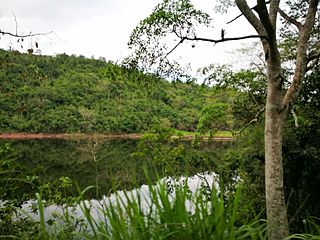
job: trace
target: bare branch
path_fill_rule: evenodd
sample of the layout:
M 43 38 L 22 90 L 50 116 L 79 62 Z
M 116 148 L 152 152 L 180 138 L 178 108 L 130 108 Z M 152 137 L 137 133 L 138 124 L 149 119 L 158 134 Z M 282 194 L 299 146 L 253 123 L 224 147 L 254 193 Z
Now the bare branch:
M 294 19 L 288 15 L 282 10 L 279 7 L 279 12 L 282 17 L 290 23 L 294 25 L 299 29 L 302 27 L 302 24 L 298 21 Z
M 254 101 L 256 105 L 260 105 L 259 104 L 256 98 L 252 92 L 250 91 L 248 92 L 251 97 Z
M 167 59 L 168 55 L 170 55 L 178 46 L 184 42 L 185 39 L 186 41 L 186 38 L 181 38 L 181 39 L 167 54 L 160 60 L 160 64 L 166 57 Z
M 254 27 L 258 34 L 262 36 L 266 36 L 267 35 L 265 30 L 261 22 L 252 11 L 245 0 L 235 0 L 237 6 L 242 13 L 246 18 L 250 24 Z
M 258 68 L 259 71 L 261 75 L 265 76 L 263 77 L 268 77 L 266 73 L 264 72 L 262 67 L 257 64 L 256 62 L 252 62 L 253 65 L 257 68 Z M 265 62 L 262 58 L 262 57 L 258 55 L 259 56 L 257 56 L 263 65 L 264 68 L 267 69 L 267 66 Z
M 244 15 L 242 13 L 240 14 L 233 19 L 227 22 L 226 24 L 229 24 L 233 22 L 242 16 Z M 250 9 L 250 10 L 254 10 L 257 6 L 257 5 L 251 8 Z M 271 2 L 269 1 L 267 2 L 265 3 L 268 4 Z
M 0 28 L 0 35 L 6 35 L 17 38 L 21 38 L 18 41 L 21 39 L 23 42 L 23 38 L 25 38 L 37 36 L 42 36 L 47 35 L 53 33 L 53 31 L 52 31 L 45 33 L 33 33 L 31 32 L 27 34 L 19 34 L 18 31 L 18 23 L 17 18 L 14 12 L 11 14 L 13 14 L 15 23 L 15 33 L 3 31 Z M 33 51 L 33 49 L 28 49 L 28 51 L 31 50 Z M 37 46 L 37 42 L 36 45 L 37 49 L 38 48 Z
M 223 38 L 215 40 L 215 39 L 202 38 L 196 37 L 190 38 L 192 37 L 184 37 L 179 34 L 174 30 L 173 31 L 180 40 L 174 47 L 161 58 L 160 63 L 164 61 L 176 48 L 186 40 L 191 41 L 199 41 L 212 42 L 216 44 L 219 43 L 229 41 L 244 40 L 242 39 L 256 38 L 265 39 L 266 37 L 267 36 L 251 35 L 239 37 L 229 38 Z
M 233 135 L 236 136 L 234 135 L 239 135 L 248 127 L 252 124 L 258 121 L 258 117 L 265 111 L 265 107 L 261 109 L 260 109 L 255 116 L 255 118 L 250 121 L 241 128 L 239 132 L 236 133 L 232 132 Z
M 242 16 L 244 15 L 242 13 L 240 14 L 231 20 L 226 23 L 227 24 L 229 24 L 233 22 Z M 251 9 L 253 9 L 252 7 Z
M 29 34 L 14 34 L 10 32 L 7 32 L 0 30 L 0 34 L 4 35 L 8 35 L 13 37 L 22 38 L 32 37 L 36 36 L 40 36 L 47 35 L 53 33 L 53 31 L 52 31 L 45 33 L 34 33 L 34 34 L 30 32 Z
M 218 43 L 230 41 L 234 41 L 246 39 L 255 38 L 263 39 L 267 39 L 267 37 L 266 36 L 254 35 L 246 35 L 248 36 L 236 37 L 230 38 L 216 39 L 218 40 L 205 38 L 195 37 L 192 38 L 188 37 L 182 37 L 186 40 L 195 41 L 202 41 L 207 42 Z
M 262 67 L 260 67 L 257 63 L 253 62 L 254 63 L 250 63 L 252 64 L 258 69 L 260 74 L 267 78 L 267 74 L 263 71 Z M 264 61 L 263 63 L 265 68 L 266 68 Z
M 16 16 L 13 11 L 13 14 L 15 22 L 15 33 L 17 36 L 18 32 L 18 24 Z

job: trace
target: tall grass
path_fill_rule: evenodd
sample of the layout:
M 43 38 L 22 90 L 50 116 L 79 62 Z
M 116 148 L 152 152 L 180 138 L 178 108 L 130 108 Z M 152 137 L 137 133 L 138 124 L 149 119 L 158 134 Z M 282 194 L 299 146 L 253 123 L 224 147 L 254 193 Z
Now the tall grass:
M 111 196 L 100 201 L 93 200 L 89 201 L 82 198 L 86 190 L 79 195 L 80 200 L 77 206 L 65 208 L 59 222 L 57 218 L 53 221 L 46 219 L 45 206 L 40 194 L 37 194 L 38 220 L 31 229 L 37 229 L 37 234 L 25 233 L 25 237 L 23 232 L 17 235 L 20 239 L 111 239 L 118 240 L 128 239 L 147 240 L 173 239 L 189 240 L 206 239 L 231 240 L 246 239 L 250 240 L 266 239 L 266 221 L 256 219 L 246 222 L 240 218 L 242 209 L 239 204 L 241 197 L 241 191 L 237 190 L 233 196 L 227 198 L 215 188 L 214 184 L 202 185 L 194 192 L 189 188 L 187 179 L 175 181 L 169 178 L 160 180 L 154 185 L 148 177 L 149 184 L 143 188 L 130 191 L 119 191 Z M 308 221 L 305 226 L 309 228 L 311 234 L 295 234 L 285 239 L 319 239 L 320 228 L 315 221 Z M 10 232 L 11 237 L 15 237 Z
M 160 181 L 154 186 L 149 178 L 148 191 L 140 191 L 138 190 L 117 192 L 112 198 L 107 198 L 99 202 L 99 204 L 84 200 L 80 201 L 78 207 L 81 211 L 82 220 L 79 218 L 70 218 L 71 211 L 66 211 L 62 218 L 68 224 L 61 224 L 60 229 L 53 231 L 44 225 L 44 206 L 41 202 L 41 198 L 37 194 L 40 217 L 40 234 L 34 237 L 38 239 L 69 239 L 144 239 L 179 239 L 183 240 L 210 239 L 266 239 L 266 225 L 265 221 L 259 220 L 254 220 L 250 222 L 240 224 L 238 202 L 240 192 L 236 192 L 231 199 L 225 200 L 222 194 L 218 194 L 217 189 L 202 185 L 195 191 L 191 191 L 188 186 L 187 181 L 175 181 L 172 179 L 168 179 Z M 73 224 L 70 224 L 70 219 L 74 219 Z M 80 228 L 78 221 L 83 222 Z

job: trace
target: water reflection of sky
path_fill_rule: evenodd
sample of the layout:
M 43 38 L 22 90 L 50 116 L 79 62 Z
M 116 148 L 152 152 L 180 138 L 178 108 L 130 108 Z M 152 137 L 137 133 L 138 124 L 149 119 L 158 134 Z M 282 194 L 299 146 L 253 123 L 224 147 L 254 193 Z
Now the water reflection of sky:
M 44 217 L 46 222 L 54 219 L 56 224 L 65 224 L 63 215 L 68 212 L 70 218 L 75 222 L 83 219 L 88 231 L 91 231 L 88 223 L 86 220 L 84 206 L 90 210 L 90 214 L 94 221 L 98 224 L 102 222 L 108 224 L 108 220 L 104 211 L 112 205 L 115 206 L 120 205 L 122 209 L 127 206 L 128 202 L 137 201 L 140 199 L 139 205 L 145 216 L 149 214 L 153 207 L 156 207 L 152 203 L 152 195 L 150 191 L 150 187 L 147 185 L 142 185 L 140 188 L 129 191 L 124 191 L 122 190 L 112 194 L 108 197 L 104 196 L 101 200 L 91 199 L 93 200 L 86 200 L 75 206 L 71 207 L 52 205 L 45 207 L 44 212 Z M 174 178 L 169 177 L 163 178 L 151 187 L 157 192 L 163 186 L 167 187 L 169 194 L 169 200 L 172 202 L 175 198 L 175 187 L 184 187 L 185 182 L 191 195 L 195 197 L 198 193 L 203 194 L 204 189 L 210 190 L 214 185 L 215 189 L 219 189 L 218 180 L 218 175 L 214 173 L 205 172 L 207 173 L 197 174 L 187 178 L 186 177 Z M 32 211 L 33 207 L 37 206 L 37 202 L 34 200 L 30 200 L 22 206 L 22 211 L 18 217 L 24 217 L 27 215 L 32 219 L 36 221 L 40 219 L 38 211 Z M 191 214 L 194 213 L 196 205 L 192 197 L 190 199 L 186 199 L 185 204 L 186 208 Z M 202 188 L 201 192 L 197 191 Z

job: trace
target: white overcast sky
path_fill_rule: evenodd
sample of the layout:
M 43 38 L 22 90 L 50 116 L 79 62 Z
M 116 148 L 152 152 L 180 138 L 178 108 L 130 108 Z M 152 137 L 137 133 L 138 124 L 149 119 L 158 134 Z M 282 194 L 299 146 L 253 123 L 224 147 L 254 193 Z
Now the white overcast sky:
M 3 31 L 15 32 L 15 15 L 17 20 L 19 33 L 27 33 L 31 31 L 34 33 L 53 31 L 53 33 L 39 38 L 33 38 L 33 41 L 39 41 L 39 47 L 44 55 L 51 55 L 63 53 L 81 55 L 98 58 L 103 57 L 109 60 L 115 61 L 120 60 L 127 54 L 127 42 L 132 29 L 144 18 L 150 14 L 152 10 L 161 0 L 0 0 L 0 29 Z M 186 44 L 178 50 L 176 54 L 185 55 L 183 61 L 187 62 L 191 62 L 192 66 L 196 68 L 213 63 L 230 63 L 244 61 L 236 57 L 235 50 L 248 40 L 240 42 L 223 43 L 216 45 L 205 43 L 197 43 L 195 48 L 191 48 L 191 43 Z M 220 38 L 220 31 L 222 27 L 226 29 L 226 35 L 230 37 L 254 34 L 253 30 L 243 18 L 232 24 L 225 27 L 224 23 L 236 16 L 239 12 L 235 11 L 223 17 L 220 16 L 214 17 L 214 26 L 216 26 L 211 32 L 204 31 L 202 36 L 198 35 L 199 37 Z M 213 13 L 213 3 L 216 0 L 195 0 L 194 4 L 198 7 L 210 13 Z M 15 39 L 10 39 L 2 37 L 0 40 L 0 48 L 8 49 L 9 46 L 19 49 Z

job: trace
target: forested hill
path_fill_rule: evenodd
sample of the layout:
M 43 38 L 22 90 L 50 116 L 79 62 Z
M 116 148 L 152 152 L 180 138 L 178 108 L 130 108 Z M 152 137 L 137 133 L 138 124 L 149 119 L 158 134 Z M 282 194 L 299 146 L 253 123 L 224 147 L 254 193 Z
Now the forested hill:
M 162 127 L 172 127 L 180 130 L 195 131 L 201 110 L 209 104 L 218 101 L 227 101 L 226 96 L 219 94 L 211 88 L 198 85 L 194 83 L 171 83 L 162 79 L 136 71 L 125 69 L 113 63 L 102 60 L 91 59 L 63 54 L 55 56 L 43 56 L 24 54 L 15 51 L 11 52 L 0 50 L 0 132 L 88 132 L 111 133 L 130 133 L 149 132 Z

